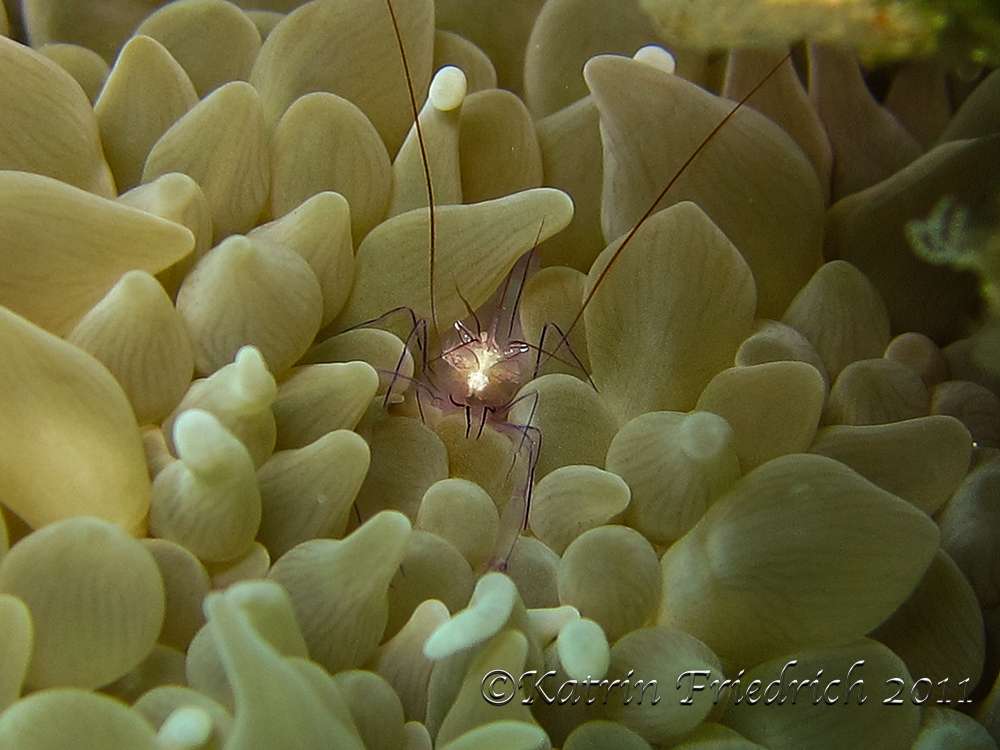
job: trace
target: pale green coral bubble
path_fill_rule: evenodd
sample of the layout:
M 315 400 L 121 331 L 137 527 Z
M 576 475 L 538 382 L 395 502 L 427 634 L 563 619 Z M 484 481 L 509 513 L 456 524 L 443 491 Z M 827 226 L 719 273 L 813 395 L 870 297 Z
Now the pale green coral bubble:
M 240 348 L 232 362 L 219 369 L 209 377 L 195 381 L 171 416 L 162 425 L 170 447 L 174 448 L 172 440 L 173 423 L 184 410 L 197 408 L 212 413 L 224 427 L 241 441 L 250 453 L 256 466 L 262 465 L 274 448 L 276 439 L 275 418 L 271 408 L 277 392 L 277 386 L 260 352 L 250 345 Z
M 952 698 L 953 692 L 944 688 L 948 683 L 966 680 L 970 690 L 975 688 L 983 674 L 986 652 L 986 640 L 983 616 L 975 592 L 959 568 L 946 552 L 939 550 L 923 578 L 910 596 L 893 615 L 872 632 L 872 637 L 890 648 L 905 661 L 908 668 L 916 678 L 926 678 L 932 681 L 934 700 L 943 701 Z
M 257 477 L 262 499 L 262 517 L 259 537 L 275 560 L 299 543 L 318 537 L 341 536 L 346 528 L 351 506 L 363 482 L 370 463 L 370 448 L 360 436 L 347 430 L 336 430 L 326 434 L 310 444 L 301 448 L 277 452 L 259 469 Z
M 775 362 L 745 367 L 730 368 L 719 373 L 708 383 L 697 402 L 697 408 L 723 417 L 732 429 L 734 445 L 741 469 L 746 472 L 779 455 L 805 451 L 813 440 L 821 417 L 825 396 L 825 385 L 818 371 L 810 365 L 799 362 Z M 787 405 L 793 403 L 796 408 L 788 410 Z
M 890 324 L 884 301 L 870 280 L 853 265 L 844 261 L 831 261 L 820 268 L 799 291 L 784 312 L 782 322 L 799 332 L 810 342 L 820 356 L 831 379 L 835 379 L 846 366 L 857 360 L 880 357 L 889 342 Z
M 723 658 L 748 663 L 780 654 L 792 647 L 841 642 L 865 634 L 889 616 L 908 597 L 930 563 L 939 540 L 938 528 L 926 514 L 900 499 L 880 489 L 835 460 L 810 455 L 789 455 L 770 461 L 742 478 L 712 506 L 694 528 L 669 548 L 662 558 L 663 595 L 658 622 L 683 628 L 706 642 Z M 876 579 L 870 575 L 873 565 L 881 571 Z
M 878 486 L 908 501 L 929 514 L 936 513 L 958 488 L 969 469 L 972 452 L 972 438 L 959 421 L 951 417 L 935 415 L 878 425 L 839 425 L 821 428 L 808 451 L 832 458 L 848 466 Z
M 401 700 L 405 716 L 409 720 L 424 720 L 427 712 L 428 694 L 428 684 L 434 663 L 423 654 L 423 645 L 434 630 L 447 621 L 450 615 L 447 607 L 441 601 L 430 599 L 424 601 L 415 609 L 407 623 L 394 635 L 379 646 L 368 665 L 390 683 Z
M 743 692 L 752 680 L 760 680 L 764 690 L 775 680 L 778 684 L 767 693 L 773 702 L 785 698 L 785 704 L 765 706 L 763 692 L 758 692 L 754 704 L 746 700 L 729 708 L 721 721 L 745 737 L 775 750 L 800 750 L 806 743 L 819 750 L 833 750 L 859 746 L 879 750 L 910 746 L 917 734 L 922 709 L 908 698 L 899 703 L 886 702 L 897 692 L 897 680 L 902 682 L 902 689 L 908 691 L 913 679 L 903 661 L 887 647 L 870 640 L 864 639 L 834 647 L 815 647 L 797 650 L 749 669 L 742 677 Z M 810 690 L 793 702 L 790 681 L 815 680 L 818 671 L 822 669 L 819 704 Z M 824 699 L 824 690 L 829 687 L 828 697 L 836 702 L 830 706 Z M 862 706 L 857 703 L 863 690 L 867 698 Z
M 193 345 L 196 372 L 207 376 L 228 364 L 243 346 L 252 345 L 260 352 L 272 372 L 280 375 L 296 363 L 309 348 L 322 322 L 324 300 L 320 283 L 308 262 L 290 248 L 235 234 L 224 240 L 198 262 L 180 287 L 177 298 L 177 309 L 184 321 Z
M 602 628 L 592 620 L 585 618 L 569 622 L 559 633 L 557 644 L 560 662 L 570 677 L 578 680 L 595 679 L 600 680 L 606 675 L 610 662 L 610 652 L 607 638 Z
M 490 573 L 479 579 L 467 608 L 456 614 L 446 623 L 442 625 L 429 637 L 424 646 L 424 653 L 430 660 L 439 660 L 484 641 L 496 634 L 510 618 L 518 599 L 517 588 L 507 576 L 497 573 Z
M 316 539 L 299 544 L 279 559 L 268 572 L 268 578 L 282 585 L 288 592 L 312 658 L 331 672 L 363 664 L 371 657 L 382 638 L 389 615 L 388 586 L 404 556 L 411 533 L 410 523 L 402 513 L 386 511 L 373 516 L 343 540 Z M 331 630 L 329 622 L 340 622 L 340 627 Z
M 533 492 L 530 522 L 532 531 L 557 553 L 561 553 L 579 534 L 608 522 L 627 508 L 630 496 L 629 487 L 621 477 L 591 466 L 564 466 L 543 477 Z
M 34 648 L 26 682 L 34 689 L 59 686 L 98 687 L 119 678 L 138 665 L 152 651 L 164 618 L 164 588 L 156 563 L 142 544 L 111 523 L 91 517 L 78 517 L 55 522 L 25 537 L 9 551 L 0 565 L 0 592 L 15 595 L 27 606 L 34 624 Z
M 559 603 L 575 606 L 582 616 L 592 619 L 602 627 L 610 641 L 614 641 L 647 622 L 654 616 L 660 601 L 660 580 L 657 556 L 651 544 L 639 532 L 624 526 L 600 526 L 586 532 L 575 539 L 563 553 L 558 572 Z
M 56 750 L 70 746 L 86 750 L 96 750 L 113 747 L 127 747 L 131 750 L 160 750 L 153 731 L 140 715 L 119 701 L 108 696 L 73 688 L 63 688 L 39 691 L 11 706 L 0 717 L 0 747 L 22 750 Z
M 233 4 L 222 0 L 181 0 L 169 4 L 147 17 L 135 33 L 148 36 L 160 42 L 185 69 L 194 84 L 199 96 L 204 97 L 221 85 L 236 80 L 247 80 L 261 45 L 260 35 L 253 22 Z
M 255 89 L 245 82 L 233 81 L 215 90 L 174 123 L 151 148 L 142 171 L 142 181 L 147 182 L 169 172 L 182 172 L 194 178 L 204 191 L 212 211 L 214 239 L 220 241 L 229 235 L 251 230 L 264 207 L 270 184 L 269 136 L 260 98 Z M 240 138 L 232 138 L 233 123 L 240 123 Z
M 306 200 L 285 216 L 256 228 L 248 234 L 251 239 L 289 248 L 304 258 L 309 264 L 320 283 L 323 299 L 322 327 L 331 323 L 346 302 L 354 278 L 354 254 L 351 232 L 351 210 L 344 196 L 331 192 L 321 192 Z
M 92 102 L 96 100 L 109 73 L 109 66 L 100 55 L 90 49 L 73 44 L 51 43 L 38 47 L 38 52 L 57 63 L 76 80 Z
M 930 413 L 930 395 L 919 375 L 907 367 L 889 359 L 874 358 L 856 361 L 845 367 L 833 384 L 823 412 L 822 423 L 829 425 L 879 425 L 925 417 Z
M 191 409 L 181 413 L 173 423 L 173 439 L 179 458 L 161 471 L 154 480 L 150 514 L 150 530 L 159 537 L 169 539 L 188 549 L 202 561 L 221 562 L 239 557 L 250 547 L 259 528 L 261 516 L 261 501 L 253 462 L 245 446 L 210 413 L 199 409 Z
M 417 529 L 410 536 L 399 570 L 394 576 L 390 586 L 389 601 L 389 617 L 386 627 L 385 635 L 395 634 L 405 623 L 422 602 L 431 599 L 441 600 L 451 611 L 457 611 L 467 603 L 473 590 L 475 576 L 469 564 L 454 545 L 445 539 L 434 534 Z

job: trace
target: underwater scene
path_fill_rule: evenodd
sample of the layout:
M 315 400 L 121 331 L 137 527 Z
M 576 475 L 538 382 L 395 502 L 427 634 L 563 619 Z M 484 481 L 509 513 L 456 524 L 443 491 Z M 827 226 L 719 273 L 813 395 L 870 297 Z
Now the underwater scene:
M 968 0 L 2 0 L 0 29 L 0 750 L 997 750 L 1000 739 L 1000 6 Z

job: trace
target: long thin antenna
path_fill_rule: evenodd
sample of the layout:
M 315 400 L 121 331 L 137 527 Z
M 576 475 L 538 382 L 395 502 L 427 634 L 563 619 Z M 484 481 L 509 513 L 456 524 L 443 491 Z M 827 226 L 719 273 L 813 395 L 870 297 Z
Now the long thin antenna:
M 736 114 L 773 76 L 790 59 L 793 53 L 789 52 L 752 88 L 704 138 L 676 172 L 638 221 L 634 224 L 603 270 L 586 296 L 579 311 L 564 332 L 552 352 L 558 352 L 578 323 L 605 278 L 625 248 L 648 218 L 655 212 L 659 204 L 688 168 L 722 129 Z
M 430 217 L 429 226 L 429 270 L 431 319 L 435 335 L 439 334 L 434 290 L 435 286 L 435 261 L 436 235 L 433 188 L 425 144 L 419 118 L 419 112 L 405 49 L 395 12 L 391 0 L 385 0 L 389 12 L 406 80 L 407 88 L 424 172 Z

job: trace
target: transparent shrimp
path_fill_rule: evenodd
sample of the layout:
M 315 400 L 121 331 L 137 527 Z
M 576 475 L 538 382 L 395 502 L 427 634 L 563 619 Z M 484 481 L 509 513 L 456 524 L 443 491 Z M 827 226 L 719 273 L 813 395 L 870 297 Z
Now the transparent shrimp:
M 534 247 L 509 274 L 492 307 L 487 325 L 457 288 L 468 316 L 454 323 L 451 334 L 442 335 L 438 327 L 437 307 L 434 292 L 437 278 L 434 188 L 415 94 L 392 0 L 386 1 L 406 79 L 417 142 L 420 150 L 429 214 L 428 254 L 429 258 L 430 321 L 418 317 L 411 308 L 397 308 L 361 325 L 371 325 L 390 315 L 409 315 L 411 326 L 396 370 L 382 373 L 391 379 L 382 404 L 387 407 L 403 397 L 392 388 L 411 392 L 421 419 L 425 419 L 424 404 L 428 402 L 443 412 L 462 410 L 466 420 L 465 438 L 479 440 L 487 426 L 511 439 L 513 456 L 506 476 L 510 477 L 519 461 L 523 463 L 523 478 L 503 510 L 502 533 L 489 568 L 506 571 L 519 535 L 528 529 L 532 492 L 544 435 L 534 422 L 539 396 L 529 387 L 544 363 L 553 358 L 580 371 L 585 379 L 597 389 L 583 364 L 568 342 L 593 298 L 643 224 L 657 211 L 667 194 L 722 129 L 792 56 L 786 56 L 743 96 L 705 137 L 665 184 L 661 192 L 628 232 L 582 301 L 570 324 L 564 328 L 546 322 L 537 343 L 528 342 L 520 333 L 517 307 L 533 261 Z M 414 346 L 419 350 L 420 373 L 406 377 L 399 372 L 404 358 Z M 522 422 L 510 421 L 511 409 L 524 403 L 519 412 L 528 414 Z M 440 352 L 432 356 L 428 348 L 433 341 L 440 342 Z M 555 345 L 546 349 L 546 337 L 557 338 Z

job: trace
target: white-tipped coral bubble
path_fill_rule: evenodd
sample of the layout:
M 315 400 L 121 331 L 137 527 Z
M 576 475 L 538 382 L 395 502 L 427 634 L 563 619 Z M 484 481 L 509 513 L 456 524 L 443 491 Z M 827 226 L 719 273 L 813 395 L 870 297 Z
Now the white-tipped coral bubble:
M 410 210 L 427 206 L 428 202 L 426 164 L 429 171 L 435 206 L 463 203 L 462 190 L 459 144 L 462 105 L 466 91 L 465 75 L 455 67 L 446 67 L 437 73 L 431 83 L 430 94 L 419 114 L 419 133 L 415 121 L 393 161 L 393 180 L 388 215 L 393 217 Z
M 157 735 L 157 741 L 171 750 L 198 750 L 206 746 L 212 736 L 213 730 L 212 716 L 202 708 L 194 706 L 186 706 L 178 709 L 171 714 L 162 725 Z
M 233 718 L 229 711 L 215 701 L 191 688 L 178 685 L 166 685 L 154 688 L 145 693 L 133 703 L 133 708 L 155 728 L 159 728 L 176 711 L 186 708 L 197 708 L 208 713 L 212 722 L 212 742 L 217 743 L 208 745 L 207 750 L 219 750 L 224 746 L 231 730 Z
M 665 49 L 657 45 L 649 45 L 638 49 L 632 57 L 637 61 L 651 66 L 669 74 L 674 74 L 676 71 L 676 61 L 673 55 Z
M 459 68 L 452 66 L 447 66 L 437 71 L 431 83 L 428 96 L 433 106 L 440 111 L 449 111 L 460 107 L 467 93 L 467 81 L 464 72 Z
M 141 662 L 152 649 L 159 634 L 164 616 L 164 586 L 156 563 L 143 545 L 109 522 L 87 517 L 63 520 L 36 531 L 16 544 L 0 563 L 0 592 L 20 597 L 31 613 L 35 645 L 26 681 L 33 689 L 57 686 L 95 688 L 119 678 Z

